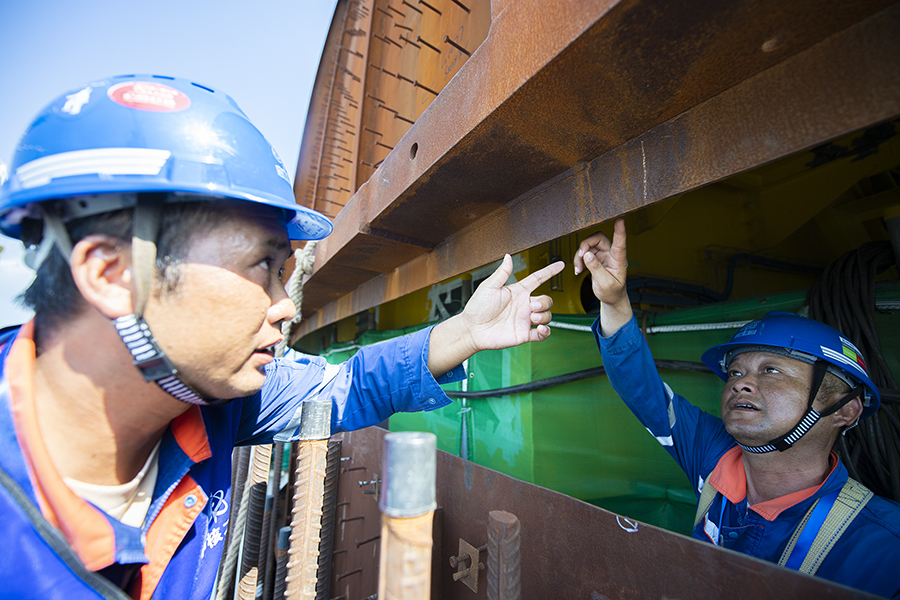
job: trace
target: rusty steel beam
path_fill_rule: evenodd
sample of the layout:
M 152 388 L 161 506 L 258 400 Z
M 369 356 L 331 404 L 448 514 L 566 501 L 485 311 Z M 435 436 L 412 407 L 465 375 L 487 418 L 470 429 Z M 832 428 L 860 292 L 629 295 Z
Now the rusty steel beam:
M 317 180 L 321 165 L 324 138 L 328 117 L 328 112 L 334 91 L 335 74 L 337 69 L 349 4 L 349 0 L 340 0 L 336 6 L 323 49 L 307 113 L 295 175 L 294 195 L 297 203 L 312 208 L 314 204 L 314 197 Z
M 489 511 L 500 510 L 515 514 L 520 523 L 520 557 L 521 587 L 525 598 L 562 598 L 622 600 L 672 598 L 693 598 L 738 600 L 811 598 L 822 599 L 872 599 L 876 596 L 787 570 L 770 563 L 632 520 L 562 494 L 508 476 L 439 450 L 437 454 L 436 500 L 442 511 L 440 536 L 435 538 L 436 587 L 442 600 L 478 600 L 488 598 L 487 571 L 481 571 L 477 594 L 452 577 L 457 570 L 448 560 L 457 554 L 460 538 L 477 548 L 488 542 Z M 337 435 L 332 439 L 341 439 L 344 467 L 337 500 L 346 521 L 335 540 L 335 567 L 333 572 L 332 595 L 345 594 L 347 598 L 365 598 L 372 592 L 380 558 L 369 543 L 378 536 L 376 499 L 362 490 L 373 491 L 373 485 L 361 486 L 359 482 L 377 481 L 385 430 L 374 427 Z
M 317 271 L 307 283 L 301 334 L 515 252 L 567 234 L 895 116 L 900 115 L 900 10 L 895 2 L 859 2 L 847 10 L 842 3 L 813 1 L 783 5 L 766 1 L 695 5 L 651 1 L 590 4 L 591 11 L 562 1 L 540 10 L 528 0 L 510 1 L 494 21 L 489 37 L 337 219 L 335 232 L 317 250 Z M 516 45 L 511 36 L 530 32 L 535 18 L 542 23 L 559 21 L 564 34 L 539 38 L 546 48 Z M 669 13 L 671 5 L 695 16 L 690 20 Z M 522 60 L 510 65 L 510 43 Z M 393 263 L 395 267 L 367 280 L 366 276 Z M 410 144 L 419 143 L 415 160 L 410 158 Z

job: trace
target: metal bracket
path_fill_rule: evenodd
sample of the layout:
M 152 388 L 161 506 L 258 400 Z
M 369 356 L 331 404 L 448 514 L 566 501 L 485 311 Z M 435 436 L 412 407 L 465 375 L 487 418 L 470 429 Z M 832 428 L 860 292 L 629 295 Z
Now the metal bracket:
M 453 581 L 460 581 L 465 584 L 468 588 L 477 593 L 478 589 L 478 579 L 479 571 L 484 569 L 484 564 L 479 561 L 480 552 L 487 550 L 487 544 L 477 548 L 460 538 L 459 541 L 459 555 L 449 559 L 451 567 L 456 568 L 457 572 L 453 574 Z
M 374 495 L 375 501 L 378 503 L 380 494 L 382 480 L 376 476 L 373 480 L 369 481 L 358 481 L 359 487 L 372 486 L 372 489 L 366 489 L 362 492 L 367 495 Z

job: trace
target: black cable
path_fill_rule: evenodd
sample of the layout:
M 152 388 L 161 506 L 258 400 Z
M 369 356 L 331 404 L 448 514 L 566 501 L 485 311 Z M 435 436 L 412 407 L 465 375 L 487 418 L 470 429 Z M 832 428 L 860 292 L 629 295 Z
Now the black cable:
M 671 306 L 691 306 L 719 302 L 729 299 L 732 293 L 737 265 L 741 262 L 755 263 L 771 270 L 816 275 L 821 274 L 823 269 L 769 258 L 749 253 L 738 253 L 731 256 L 727 269 L 726 282 L 724 291 L 720 292 L 695 284 L 668 279 L 645 277 L 633 277 L 626 282 L 630 301 L 634 303 L 656 304 Z M 655 290 L 662 293 L 650 293 L 645 290 Z
M 604 367 L 600 366 L 566 374 L 534 381 L 524 384 L 489 390 L 484 390 L 468 392 L 456 391 L 445 391 L 446 395 L 451 398 L 472 399 L 488 398 L 536 391 L 550 387 L 594 377 L 605 375 L 606 371 Z M 654 361 L 658 369 L 666 369 L 705 373 L 709 374 L 712 372 L 702 363 L 696 362 L 660 359 Z
M 837 447 L 850 472 L 857 474 L 859 480 L 878 494 L 900 501 L 900 414 L 900 394 L 897 390 L 896 380 L 882 352 L 880 340 L 875 323 L 875 288 L 877 276 L 894 263 L 893 253 L 889 242 L 877 241 L 863 244 L 856 250 L 848 252 L 829 264 L 808 293 L 809 316 L 835 327 L 856 345 L 866 359 L 870 378 L 880 390 L 883 404 L 877 414 L 862 422 L 842 437 Z

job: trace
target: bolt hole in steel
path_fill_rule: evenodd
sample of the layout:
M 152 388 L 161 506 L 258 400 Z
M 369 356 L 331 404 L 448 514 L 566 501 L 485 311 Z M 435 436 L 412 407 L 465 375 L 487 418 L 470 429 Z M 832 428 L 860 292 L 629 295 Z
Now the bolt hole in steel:
M 417 153 L 418 149 L 418 145 L 417 143 L 413 143 L 410 149 L 410 159 L 413 160 L 416 158 Z
M 783 46 L 786 41 L 786 37 L 783 33 L 769 39 L 763 43 L 761 48 L 763 52 L 769 53 L 779 49 Z

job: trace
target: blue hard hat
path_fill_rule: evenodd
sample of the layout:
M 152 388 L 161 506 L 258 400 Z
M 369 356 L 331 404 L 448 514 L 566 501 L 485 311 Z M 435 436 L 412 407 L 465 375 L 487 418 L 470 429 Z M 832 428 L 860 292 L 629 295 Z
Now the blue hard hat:
M 727 369 L 732 357 L 742 351 L 754 350 L 774 352 L 812 364 L 819 358 L 830 364 L 829 370 L 853 387 L 860 382 L 865 388 L 862 419 L 876 412 L 880 405 L 880 395 L 876 385 L 869 378 L 865 361 L 860 351 L 835 329 L 821 322 L 782 311 L 771 311 L 763 318 L 749 322 L 733 335 L 729 342 L 712 347 L 702 355 L 702 361 L 722 379 L 727 381 Z
M 0 232 L 19 238 L 22 218 L 37 215 L 35 204 L 50 200 L 77 197 L 90 204 L 92 197 L 150 192 L 169 192 L 173 201 L 196 199 L 232 198 L 284 209 L 288 213 L 287 233 L 292 240 L 321 240 L 332 231 L 332 223 L 323 215 L 296 203 L 288 174 L 273 148 L 227 94 L 185 79 L 152 75 L 124 75 L 88 83 L 58 97 L 36 117 L 17 146 L 9 171 L 9 179 L 0 189 Z

